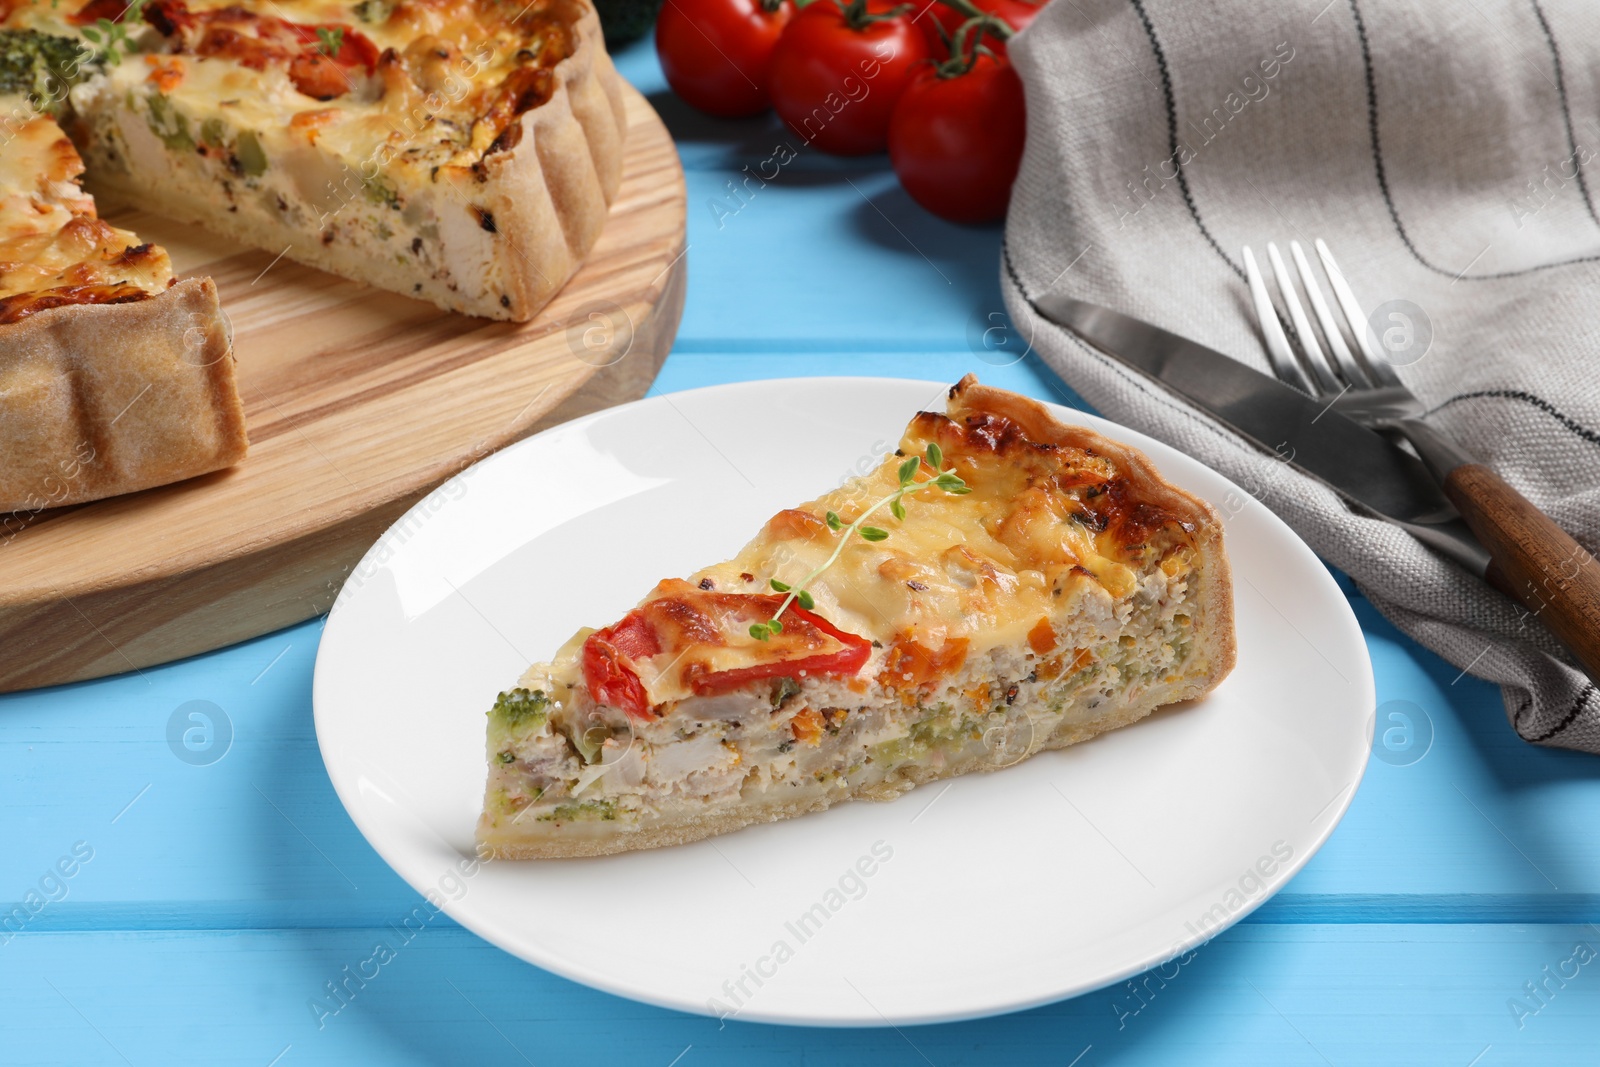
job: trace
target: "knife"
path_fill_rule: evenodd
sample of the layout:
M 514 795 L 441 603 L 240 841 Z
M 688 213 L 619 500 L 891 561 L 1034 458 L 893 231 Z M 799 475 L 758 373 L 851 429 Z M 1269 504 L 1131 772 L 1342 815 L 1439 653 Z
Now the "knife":
M 1275 379 L 1213 349 L 1143 321 L 1099 305 L 1053 293 L 1033 300 L 1035 310 L 1124 364 L 1159 383 L 1236 432 L 1352 501 L 1397 525 L 1476 576 L 1485 576 L 1490 556 L 1473 535 L 1422 462 L 1381 435 Z

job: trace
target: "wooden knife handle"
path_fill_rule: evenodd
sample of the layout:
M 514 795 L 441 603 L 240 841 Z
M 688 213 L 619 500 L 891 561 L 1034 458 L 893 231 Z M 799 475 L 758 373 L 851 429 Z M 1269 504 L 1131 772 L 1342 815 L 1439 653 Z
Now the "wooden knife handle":
M 1519 601 L 1571 651 L 1591 680 L 1600 683 L 1600 563 L 1565 531 L 1492 470 L 1478 463 L 1465 463 L 1448 472 L 1443 483 L 1444 491 L 1492 558 L 1485 577 L 1496 588 Z

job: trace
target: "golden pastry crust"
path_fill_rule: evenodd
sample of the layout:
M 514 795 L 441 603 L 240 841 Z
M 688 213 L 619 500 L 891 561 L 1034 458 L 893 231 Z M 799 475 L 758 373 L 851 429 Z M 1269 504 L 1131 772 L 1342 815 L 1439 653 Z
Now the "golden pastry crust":
M 76 304 L 39 311 L 0 329 L 0 456 L 0 511 L 34 511 L 126 493 L 208 473 L 237 463 L 248 451 L 244 417 L 235 384 L 231 337 L 219 308 L 214 283 L 209 278 L 185 280 L 152 297 L 121 304 Z
M 146 488 L 227 467 L 243 457 L 247 448 L 242 411 L 234 382 L 231 342 L 210 278 L 173 284 L 167 252 L 99 219 L 93 199 L 77 185 L 84 163 L 54 120 L 13 98 L 14 115 L 4 126 L 9 137 L 0 156 L 0 457 L 0 511 L 34 512 Z
M 495 303 L 461 308 L 476 314 L 526 321 L 543 308 L 578 270 L 599 236 L 621 181 L 624 142 L 627 126 L 620 80 L 603 45 L 600 21 L 592 4 L 584 3 L 573 25 L 576 41 L 574 53 L 554 67 L 556 87 L 548 101 L 518 117 L 522 132 L 515 147 L 485 157 L 486 178 L 474 197 L 486 205 L 495 219 L 496 236 L 504 240 L 512 284 L 508 307 Z

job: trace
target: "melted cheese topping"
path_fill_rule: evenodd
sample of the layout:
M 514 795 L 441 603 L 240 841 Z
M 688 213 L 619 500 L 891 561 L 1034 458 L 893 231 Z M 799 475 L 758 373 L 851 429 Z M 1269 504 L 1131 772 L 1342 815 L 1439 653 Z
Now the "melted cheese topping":
M 695 617 L 689 631 L 652 622 L 648 631 L 667 635 L 650 654 L 622 658 L 638 675 L 654 705 L 704 692 L 706 672 L 748 671 L 763 665 L 791 665 L 845 647 L 812 634 L 781 634 L 764 642 L 748 637 L 748 625 L 773 610 L 770 580 L 798 586 L 836 550 L 841 536 L 825 520 L 831 510 L 847 525 L 896 491 L 903 456 L 923 456 L 932 442 L 972 491 L 958 496 L 929 485 L 935 474 L 924 461 L 915 479 L 927 487 L 905 497 L 905 518 L 896 520 L 887 506 L 872 512 L 868 523 L 888 531 L 888 538 L 874 543 L 853 535 L 834 562 L 806 587 L 815 600 L 814 614 L 847 635 L 872 641 L 878 649 L 868 671 L 917 684 L 955 673 L 967 658 L 1003 646 L 1050 652 L 1057 641 L 1051 621 L 1073 612 L 1087 595 L 1117 603 L 1135 596 L 1143 577 L 1158 566 L 1169 579 L 1186 574 L 1193 559 L 1193 527 L 1154 503 L 1136 499 L 1127 475 L 1106 457 L 1073 446 L 1030 440 L 1019 425 L 995 413 L 965 412 L 960 423 L 943 414 L 921 413 L 911 422 L 897 452 L 874 471 L 806 504 L 781 512 L 733 559 L 659 586 L 636 613 L 647 619 L 681 609 Z M 571 656 L 553 666 L 551 682 L 577 685 L 579 663 Z
M 847 630 L 880 640 L 937 650 L 957 639 L 971 652 L 1023 643 L 1037 625 L 1093 585 L 1119 600 L 1136 591 L 1140 569 L 1172 553 L 1179 561 L 1190 539 L 1184 525 L 1166 511 L 1126 501 L 1128 486 L 1109 460 L 1080 449 L 1031 441 L 999 416 L 978 416 L 961 425 L 940 414 L 921 413 L 911 423 L 897 453 L 870 474 L 801 507 L 780 513 L 733 560 L 702 572 L 721 588 L 751 587 L 742 575 L 798 583 L 829 556 L 838 538 L 823 520 L 831 509 L 847 524 L 895 489 L 902 456 L 922 454 L 934 442 L 973 492 L 957 496 L 929 487 L 906 499 L 906 519 L 896 522 L 884 508 L 869 520 L 890 533 L 884 542 L 851 539 L 836 562 L 809 586 L 820 614 Z M 917 480 L 926 483 L 933 475 L 924 463 Z
M 0 154 L 0 322 L 14 319 L 22 306 L 36 309 L 68 303 L 135 298 L 128 290 L 152 295 L 166 289 L 173 277 L 166 251 L 140 242 L 134 233 L 111 226 L 98 218 L 93 200 L 76 182 L 84 166 L 74 147 L 51 118 L 34 112 L 21 99 L 0 100 L 5 145 Z

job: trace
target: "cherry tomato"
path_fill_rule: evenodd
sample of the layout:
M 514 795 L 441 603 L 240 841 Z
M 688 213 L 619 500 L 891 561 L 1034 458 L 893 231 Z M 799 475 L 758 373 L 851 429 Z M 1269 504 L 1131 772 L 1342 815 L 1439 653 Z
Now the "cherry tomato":
M 1013 30 L 1019 31 L 1029 24 L 1044 6 L 1044 2 L 1036 3 L 1031 0 L 972 0 L 979 9 L 997 14 L 1009 24 Z M 942 26 L 947 34 L 954 36 L 961 24 L 967 21 L 967 16 L 952 8 L 940 3 L 935 3 L 933 13 L 937 26 Z M 1006 43 L 991 35 L 986 35 L 983 43 L 998 55 L 1006 56 Z
M 700 111 L 719 117 L 740 117 L 760 114 L 770 106 L 766 84 L 771 53 L 795 10 L 789 0 L 666 0 L 656 23 L 656 47 L 667 82 L 682 99 Z
M 926 33 L 914 22 L 909 11 L 896 14 L 897 5 L 890 0 L 855 0 L 843 10 L 832 0 L 815 0 L 791 19 L 772 55 L 768 84 L 774 107 L 790 129 L 805 142 L 835 155 L 860 155 L 883 151 L 894 104 L 918 67 L 936 57 Z
M 946 77 L 933 67 L 919 71 L 895 107 L 889 135 L 889 149 L 893 167 L 903 187 L 922 207 L 947 220 L 965 223 L 989 222 L 1004 215 L 1021 157 L 1025 136 L 1025 108 L 1022 84 L 1007 60 L 980 54 L 969 71 Z

